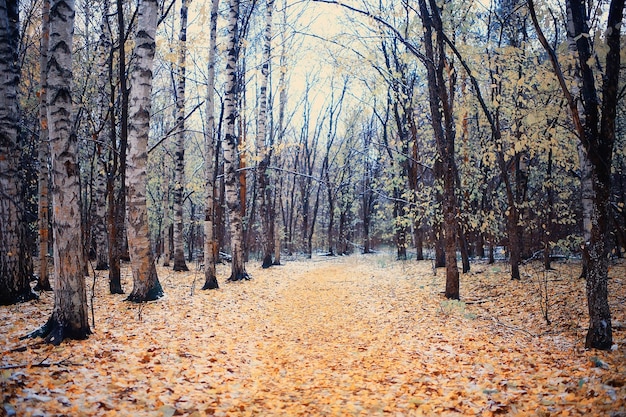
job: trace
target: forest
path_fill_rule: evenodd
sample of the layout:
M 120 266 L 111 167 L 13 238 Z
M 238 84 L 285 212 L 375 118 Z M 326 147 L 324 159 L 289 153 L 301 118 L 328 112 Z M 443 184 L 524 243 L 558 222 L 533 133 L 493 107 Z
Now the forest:
M 513 335 L 537 345 L 554 343 L 581 361 L 564 365 L 571 376 L 589 365 L 594 373 L 560 387 L 551 375 L 531 387 L 476 386 L 480 399 L 469 400 L 471 392 L 433 390 L 421 379 L 422 394 L 444 401 L 436 404 L 399 388 L 392 397 L 398 409 L 384 411 L 390 399 L 365 396 L 354 411 L 338 398 L 321 405 L 322 391 L 310 395 L 308 413 L 330 415 L 404 413 L 513 414 L 545 405 L 546 413 L 605 411 L 623 413 L 624 371 L 624 252 L 626 248 L 626 49 L 621 30 L 625 0 L 401 0 L 205 0 L 0 0 L 0 314 L 3 318 L 0 375 L 5 415 L 63 415 L 67 410 L 28 408 L 29 401 L 46 403 L 23 378 L 41 378 L 47 368 L 76 369 L 85 361 L 54 356 L 54 347 L 88 353 L 97 343 L 102 364 L 129 347 L 130 336 L 150 330 L 159 341 L 139 354 L 138 364 L 154 366 L 159 348 L 163 365 L 175 354 L 155 320 L 160 307 L 170 313 L 175 334 L 202 332 L 178 314 L 209 322 L 212 334 L 258 332 L 235 338 L 233 350 L 197 335 L 214 350 L 208 364 L 224 374 L 209 384 L 241 388 L 272 354 L 262 342 L 279 336 L 239 317 L 238 305 L 253 317 L 265 309 L 260 317 L 287 332 L 305 332 L 290 343 L 333 342 L 321 320 L 335 323 L 334 331 L 356 335 L 339 343 L 355 349 L 353 357 L 393 354 L 373 342 L 372 334 L 387 335 L 390 345 L 426 349 L 398 336 L 403 313 L 422 311 L 424 320 L 411 316 L 415 338 L 437 344 L 440 333 L 446 353 L 461 352 L 446 324 L 468 328 L 461 338 L 470 344 Z M 197 408 L 160 400 L 150 406 L 157 415 L 274 413 L 294 399 L 279 396 Z M 338 351 L 315 364 L 306 350 L 284 351 L 282 360 L 309 363 L 312 375 L 337 358 Z M 521 395 L 544 386 L 565 388 L 562 396 L 514 405 Z M 369 304 L 364 288 L 372 292 L 371 309 L 384 308 L 396 330 L 348 306 Z M 199 341 L 180 340 L 177 362 L 201 354 Z M 533 314 L 526 329 L 522 315 L 505 325 L 497 318 L 519 309 L 518 314 Z M 121 412 L 102 398 L 91 415 Z M 223 362 L 219 354 L 243 356 L 245 369 Z M 432 335 L 419 326 L 427 317 L 439 326 Z M 123 332 L 110 324 L 128 315 Z M 220 323 L 218 305 L 233 323 Z M 120 395 L 130 391 L 108 377 Z M 389 367 L 387 381 L 402 385 Z M 555 341 L 559 332 L 567 332 L 567 342 Z M 594 389 L 585 377 L 603 381 Z M 550 358 L 553 368 L 568 359 Z M 450 359 L 434 355 L 438 367 Z M 294 370 L 276 369 L 280 379 Z M 522 351 L 510 348 L 511 362 Z M 307 414 L 306 407 L 286 413 Z M 498 331 L 484 324 L 494 320 Z

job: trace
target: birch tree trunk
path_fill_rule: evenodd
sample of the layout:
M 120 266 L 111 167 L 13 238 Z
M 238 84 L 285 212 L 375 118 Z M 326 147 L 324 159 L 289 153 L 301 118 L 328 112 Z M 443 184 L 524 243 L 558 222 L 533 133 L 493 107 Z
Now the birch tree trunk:
M 267 149 L 266 145 L 267 129 L 267 89 L 271 56 L 272 20 L 273 4 L 274 0 L 267 0 L 266 7 L 266 21 L 259 93 L 259 105 L 256 144 L 258 161 L 257 176 L 259 184 L 258 196 L 260 209 L 261 233 L 261 244 L 263 255 L 262 268 L 269 268 L 272 264 L 272 256 L 274 241 L 272 234 L 274 230 L 273 223 L 273 217 L 271 199 L 270 179 L 267 170 L 270 161 L 271 153 L 271 149 Z
M 164 159 L 164 166 L 163 191 L 162 205 L 163 213 L 163 224 L 161 234 L 161 238 L 163 246 L 163 267 L 170 267 L 171 253 L 171 233 L 172 226 L 170 216 L 170 176 L 168 172 L 168 164 Z
M 238 81 L 237 66 L 239 51 L 238 21 L 239 17 L 239 0 L 229 0 L 229 9 L 228 32 L 226 47 L 226 88 L 224 100 L 225 104 L 225 139 L 223 147 L 224 159 L 225 196 L 229 222 L 231 245 L 231 275 L 228 281 L 236 281 L 250 278 L 245 269 L 244 248 L 244 242 L 241 204 L 237 171 L 239 167 L 239 160 L 237 151 L 238 139 L 236 132 L 236 123 L 238 115 L 237 100 L 239 85 Z
M 50 11 L 50 41 L 47 66 L 47 82 L 48 88 L 47 101 L 52 172 L 53 240 L 55 287 L 55 301 L 52 316 L 46 324 L 31 335 L 45 337 L 47 342 L 57 345 L 67 338 L 74 339 L 85 339 L 91 333 L 88 322 L 87 303 L 84 270 L 83 236 L 81 230 L 79 168 L 77 160 L 78 144 L 77 137 L 72 130 L 71 114 L 72 110 L 71 87 L 72 77 L 72 42 L 75 11 L 73 0 L 52 0 Z
M 26 256 L 26 251 L 24 210 L 21 204 L 19 170 L 20 149 L 18 141 L 19 112 L 17 92 L 20 72 L 18 65 L 19 19 L 19 9 L 17 1 L 0 0 L 0 305 L 6 305 L 29 300 L 37 297 L 32 293 L 29 283 L 30 275 L 27 263 L 30 257 Z
M 42 4 L 42 29 L 40 49 L 41 53 L 40 62 L 40 80 L 39 105 L 40 133 L 39 152 L 38 156 L 39 164 L 38 192 L 39 198 L 38 204 L 39 230 L 39 269 L 38 280 L 35 290 L 52 291 L 49 279 L 49 230 L 50 226 L 49 209 L 49 160 L 50 152 L 49 148 L 46 93 L 47 89 L 46 82 L 46 68 L 49 43 L 49 20 L 50 0 L 44 0 Z
M 174 208 L 174 258 L 173 271 L 189 271 L 185 261 L 184 248 L 184 232 L 183 213 L 183 197 L 185 185 L 185 181 L 184 170 L 185 166 L 184 153 L 185 148 L 184 144 L 185 140 L 185 88 L 186 78 L 185 74 L 187 18 L 188 11 L 187 0 L 182 0 L 181 5 L 180 18 L 181 16 L 179 39 L 178 72 L 176 98 L 176 108 L 177 110 L 176 121 L 177 126 L 174 161 L 175 165 L 174 175 L 175 175 L 173 192 Z
M 133 278 L 133 290 L 126 300 L 136 302 L 142 302 L 157 299 L 164 294 L 158 278 L 149 235 L 148 213 L 146 203 L 146 193 L 147 177 L 146 173 L 147 147 L 150 124 L 152 78 L 152 68 L 156 46 L 155 39 L 158 9 L 156 0 L 142 0 L 139 5 L 139 10 L 130 78 L 129 115 L 129 129 L 126 182 L 127 196 L 127 231 Z
M 205 282 L 202 289 L 219 289 L 216 273 L 216 265 L 218 254 L 218 242 L 215 236 L 214 224 L 215 220 L 215 196 L 217 164 L 216 165 L 217 143 L 218 139 L 215 130 L 215 73 L 217 26 L 219 0 L 212 0 L 210 20 L 210 35 L 208 69 L 206 108 L 207 117 L 205 135 L 205 175 L 206 193 L 204 228 L 204 258 Z
M 286 77 L 287 67 L 286 63 L 287 47 L 285 32 L 287 28 L 287 1 L 283 0 L 283 5 L 281 17 L 282 26 L 280 35 L 281 37 L 281 51 L 279 64 L 280 68 L 279 81 L 278 80 L 279 100 L 278 120 L 276 133 L 278 142 L 282 144 L 285 128 L 285 109 L 287 102 Z M 283 236 L 287 235 L 287 228 L 283 221 L 281 225 L 281 216 L 276 214 L 277 210 L 281 210 L 282 200 L 280 192 L 282 187 L 276 180 L 275 187 L 276 187 L 273 205 L 273 211 L 275 220 L 274 229 L 274 265 L 281 265 L 281 243 Z M 276 165 L 280 165 L 278 160 Z M 279 155 L 276 159 L 280 159 Z
M 108 85 L 109 53 L 112 45 L 108 27 L 108 2 L 105 2 L 103 7 L 98 48 L 98 78 L 97 82 L 98 88 L 99 125 L 97 133 L 96 151 L 97 155 L 94 197 L 93 230 L 96 249 L 96 270 L 108 270 L 108 247 L 106 223 L 106 195 L 107 177 L 105 145 L 111 136 L 109 118 L 111 117 L 109 105 L 110 101 L 110 94 L 107 90 Z

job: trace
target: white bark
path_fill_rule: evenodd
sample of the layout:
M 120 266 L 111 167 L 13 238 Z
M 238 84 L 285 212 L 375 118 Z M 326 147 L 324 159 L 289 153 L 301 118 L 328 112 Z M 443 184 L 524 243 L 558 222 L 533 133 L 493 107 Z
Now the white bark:
M 107 182 L 105 150 L 110 138 L 109 106 L 110 98 L 107 90 L 108 84 L 109 52 L 111 47 L 111 40 L 107 24 L 108 2 L 105 2 L 101 22 L 98 49 L 99 60 L 98 65 L 98 100 L 99 122 L 96 147 L 97 156 L 96 165 L 96 172 L 94 188 L 93 219 L 93 227 L 96 255 L 96 270 L 108 270 L 108 240 L 106 226 L 106 202 L 105 198 Z
M 85 338 L 89 333 L 86 292 L 84 275 L 84 256 L 81 226 L 80 193 L 77 138 L 72 129 L 71 113 L 72 109 L 71 91 L 72 71 L 72 44 L 74 16 L 74 0 L 52 0 L 50 12 L 50 42 L 48 54 L 47 75 L 48 92 L 47 97 L 50 146 L 52 165 L 53 246 L 55 285 L 55 303 L 47 340 L 54 344 L 58 344 L 65 338 Z
M 216 157 L 217 141 L 215 127 L 215 91 L 214 93 L 217 26 L 219 0 L 213 0 L 210 19 L 210 37 L 208 70 L 207 87 L 206 110 L 207 118 L 205 136 L 205 173 L 206 195 L 204 227 L 204 255 L 205 283 L 202 289 L 218 289 L 218 282 L 216 276 L 216 267 L 218 248 L 218 243 L 214 233 L 215 211 L 215 199 Z
M 231 275 L 229 280 L 238 280 L 248 278 L 244 265 L 243 229 L 237 170 L 239 169 L 238 140 L 236 132 L 236 122 L 238 115 L 238 105 L 237 101 L 238 89 L 237 65 L 239 52 L 238 35 L 239 0 L 229 0 L 229 14 L 228 33 L 226 47 L 227 54 L 226 67 L 226 90 L 224 99 L 225 105 L 225 138 L 223 146 L 224 158 L 225 194 L 231 241 Z
M 185 129 L 185 72 L 186 50 L 187 13 L 188 11 L 187 0 L 181 0 L 181 16 L 179 40 L 178 72 L 177 83 L 176 106 L 177 111 L 176 120 L 177 126 L 174 163 L 175 161 L 174 200 L 174 258 L 173 271 L 189 271 L 185 261 L 183 231 L 184 231 L 183 214 L 183 196 L 185 185 L 184 167 Z
M 269 268 L 272 264 L 272 246 L 273 217 L 270 210 L 271 204 L 271 199 L 269 179 L 267 168 L 269 164 L 270 152 L 266 145 L 267 137 L 267 91 L 271 53 L 272 23 L 273 0 L 267 0 L 266 7 L 266 20 L 259 92 L 259 105 L 256 140 L 257 156 L 257 175 L 259 187 L 258 192 L 260 211 L 261 233 L 261 243 L 263 254 L 262 268 Z
M 148 138 L 150 126 L 152 79 L 152 68 L 156 46 L 155 41 L 158 9 L 156 0 L 140 0 L 136 35 L 132 61 L 134 64 L 130 71 L 129 128 L 126 181 L 127 199 L 127 232 L 133 279 L 133 290 L 128 297 L 129 301 L 140 302 L 152 300 L 162 297 L 163 293 L 157 274 L 149 234 L 148 213 L 146 203 L 146 192 L 147 178 L 146 171 Z

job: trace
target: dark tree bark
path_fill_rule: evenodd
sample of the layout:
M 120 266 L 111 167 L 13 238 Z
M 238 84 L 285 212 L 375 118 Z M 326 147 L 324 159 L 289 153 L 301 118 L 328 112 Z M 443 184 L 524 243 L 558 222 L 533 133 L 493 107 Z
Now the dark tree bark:
M 118 31 L 118 70 L 120 105 L 119 128 L 119 143 L 116 132 L 117 125 L 115 117 L 110 117 L 110 131 L 111 139 L 110 162 L 107 174 L 107 198 L 108 202 L 107 213 L 109 276 L 109 289 L 111 294 L 124 294 L 121 282 L 121 262 L 125 238 L 125 221 L 126 191 L 125 181 L 126 171 L 126 156 L 127 152 L 129 92 L 127 84 L 127 67 L 125 47 L 126 37 L 126 32 L 123 4 L 123 0 L 116 0 Z M 109 59 L 110 90 L 111 94 L 109 107 L 114 108 L 116 102 L 114 91 L 115 82 L 113 78 L 113 60 Z
M 21 194 L 22 184 L 19 172 L 20 149 L 19 138 L 19 111 L 17 94 L 20 72 L 18 65 L 19 15 L 18 1 L 0 1 L 0 305 L 6 305 L 33 299 L 37 296 L 32 292 L 29 284 L 32 268 L 27 264 L 33 260 L 28 254 L 28 247 L 26 239 L 26 222 Z
M 39 153 L 38 157 L 40 166 L 39 169 L 38 190 L 39 198 L 38 205 L 39 227 L 39 268 L 38 281 L 34 290 L 53 291 L 49 280 L 49 259 L 50 225 L 49 200 L 49 167 L 50 151 L 48 141 L 48 132 L 46 87 L 46 67 L 49 44 L 49 18 L 50 0 L 44 0 L 42 4 L 42 29 L 40 49 L 41 53 L 40 62 L 40 77 L 39 110 L 40 124 Z
M 109 105 L 111 101 L 109 90 L 109 74 L 112 44 L 109 29 L 108 15 L 109 11 L 109 3 L 105 2 L 103 6 L 100 28 L 100 36 L 98 44 L 98 76 L 97 80 L 98 94 L 97 100 L 99 121 L 94 137 L 97 137 L 96 150 L 96 160 L 93 203 L 92 212 L 92 220 L 96 258 L 96 270 L 108 270 L 108 247 L 106 224 L 107 211 L 106 203 L 107 181 L 107 154 L 105 145 L 111 136 L 109 119 L 112 115 L 112 109 Z
M 590 209 L 590 230 L 584 242 L 583 257 L 587 267 L 586 284 L 587 299 L 590 321 L 585 346 L 593 349 L 610 350 L 613 342 L 612 337 L 611 315 L 608 300 L 608 268 L 611 176 L 613 150 L 616 134 L 616 115 L 620 69 L 620 33 L 624 9 L 624 0 L 614 0 L 610 2 L 605 36 L 608 49 L 601 90 L 602 100 L 600 101 L 593 64 L 595 52 L 589 35 L 588 19 L 585 2 L 581 0 L 569 0 L 566 5 L 568 16 L 568 37 L 572 42 L 572 48 L 575 54 L 580 78 L 579 92 L 581 97 L 575 97 L 568 88 L 555 52 L 546 41 L 535 14 L 533 1 L 529 0 L 529 10 L 540 41 L 548 54 L 568 104 L 576 131 L 583 146 L 591 169 L 591 180 L 593 188 L 593 197 Z M 579 109 L 578 103 L 583 106 Z
M 430 0 L 430 12 L 428 9 L 425 0 L 420 0 L 420 9 L 425 31 L 424 43 L 427 60 L 426 62 L 429 96 L 433 129 L 437 144 L 438 158 L 441 162 L 441 180 L 443 184 L 443 206 L 444 240 L 446 268 L 446 298 L 453 299 L 459 299 L 460 295 L 459 286 L 459 274 L 456 257 L 457 239 L 456 195 L 455 197 L 456 169 L 454 158 L 454 132 L 452 116 L 451 99 L 448 95 L 443 75 L 444 68 L 446 64 L 445 45 L 443 37 L 443 30 L 438 8 L 434 0 Z M 436 45 L 433 45 L 433 28 L 436 33 Z

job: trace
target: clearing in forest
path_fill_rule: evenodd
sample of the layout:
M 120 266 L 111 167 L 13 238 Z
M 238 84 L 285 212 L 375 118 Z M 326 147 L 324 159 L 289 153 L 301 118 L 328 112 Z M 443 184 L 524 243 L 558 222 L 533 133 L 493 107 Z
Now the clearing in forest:
M 93 307 L 95 326 L 89 340 L 64 342 L 60 347 L 44 345 L 38 340 L 18 340 L 48 319 L 54 298 L 47 293 L 37 302 L 0 308 L 1 415 L 34 416 L 150 416 L 261 415 L 265 416 L 492 415 L 626 415 L 626 336 L 620 324 L 613 335 L 618 348 L 612 352 L 588 352 L 583 349 L 587 320 L 583 280 L 579 280 L 579 264 L 564 263 L 547 274 L 539 266 L 525 265 L 521 282 L 509 281 L 506 264 L 474 264 L 472 273 L 461 276 L 462 302 L 447 301 L 442 297 L 444 274 L 441 269 L 435 276 L 430 262 L 397 262 L 389 254 L 332 258 L 320 257 L 263 270 L 250 263 L 251 282 L 223 283 L 218 291 L 200 291 L 203 272 L 175 273 L 160 267 L 159 272 L 166 295 L 163 299 L 140 305 L 123 302 L 124 295 L 107 295 L 106 273 L 99 273 L 94 286 Z M 615 322 L 624 323 L 626 316 L 625 264 L 612 265 L 609 298 Z M 129 270 L 125 270 L 125 289 L 130 289 Z M 222 266 L 220 277 L 227 276 L 227 266 Z M 545 322 L 545 301 L 550 325 Z

